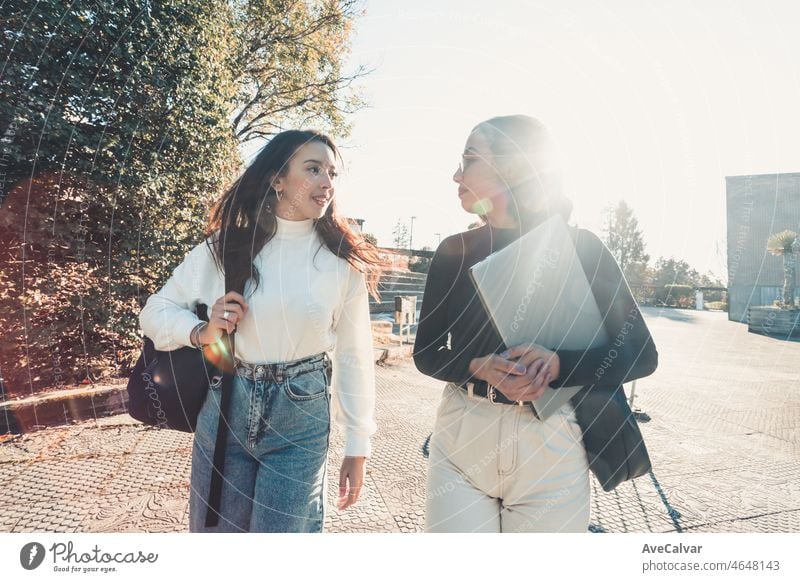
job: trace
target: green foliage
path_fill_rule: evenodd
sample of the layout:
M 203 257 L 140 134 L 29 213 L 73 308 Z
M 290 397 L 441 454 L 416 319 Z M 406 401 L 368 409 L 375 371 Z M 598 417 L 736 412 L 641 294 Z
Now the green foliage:
M 200 242 L 209 204 L 240 168 L 238 142 L 271 135 L 286 125 L 316 125 L 337 135 L 347 132 L 345 114 L 361 102 L 348 86 L 362 71 L 348 77 L 340 71 L 356 11 L 354 2 L 342 0 L 298 2 L 282 0 L 78 0 L 68 3 L 52 0 L 10 0 L 3 3 L 3 28 L 0 40 L 4 64 L 0 71 L 0 274 L 0 373 L 10 392 L 19 394 L 109 375 L 125 374 L 140 348 L 137 316 L 147 296 L 159 288 L 191 247 Z
M 236 91 L 229 72 L 232 50 L 225 2 L 204 0 L 153 2 L 132 1 L 63 3 L 52 0 L 45 2 L 15 2 L 4 5 L 6 35 L 2 47 L 9 60 L 0 82 L 0 122 L 10 142 L 2 150 L 9 188 L 0 215 L 4 227 L 0 236 L 0 325 L 5 333 L 0 350 L 0 369 L 13 394 L 124 372 L 136 356 L 139 344 L 137 316 L 144 299 L 164 282 L 189 247 L 200 242 L 207 204 L 239 164 L 228 116 L 229 103 Z
M 237 84 L 236 115 L 233 122 L 236 137 L 242 142 L 268 137 L 286 128 L 297 126 L 312 126 L 337 135 L 346 135 L 350 129 L 345 116 L 361 107 L 362 101 L 358 93 L 352 89 L 353 82 L 365 74 L 363 66 L 350 74 L 343 73 L 341 66 L 350 49 L 349 43 L 354 19 L 359 15 L 357 0 L 298 1 L 294 0 L 232 0 L 236 54 L 234 71 Z
M 420 256 L 412 256 L 409 261 L 409 270 L 413 272 L 422 273 L 428 273 L 433 258 L 424 257 Z M 429 246 L 425 246 L 420 250 L 427 251 L 433 251 Z
M 672 306 L 689 307 L 694 303 L 694 291 L 691 285 L 668 284 L 657 290 L 655 297 L 657 304 Z
M 796 232 L 789 230 L 784 230 L 784 231 L 771 235 L 768 240 L 767 247 L 770 252 L 775 255 L 786 255 L 792 253 L 792 246 L 798 236 Z
M 658 287 L 663 287 L 669 285 L 694 285 L 699 276 L 698 272 L 694 269 L 685 261 L 672 258 L 665 258 L 661 257 L 656 262 L 652 275 L 652 283 Z
M 370 233 L 362 233 L 362 238 L 363 236 L 364 240 L 377 247 L 378 246 L 378 242 L 377 238 L 374 234 Z
M 783 260 L 784 282 L 780 306 L 784 308 L 790 309 L 794 308 L 794 298 L 795 278 L 797 258 L 795 254 L 796 245 L 800 243 L 797 232 L 789 230 L 784 231 L 771 235 L 768 240 L 767 245 L 768 251 L 775 255 L 782 256 Z
M 642 234 L 638 227 L 638 220 L 633 216 L 633 211 L 624 201 L 620 201 L 617 205 L 606 210 L 606 220 L 604 230 L 605 237 L 604 241 L 625 275 L 631 284 L 637 284 L 643 282 L 645 269 L 650 258 L 645 252 L 645 246 Z
M 638 286 L 646 284 L 649 280 L 650 276 L 650 270 L 645 262 L 630 262 L 624 270 L 625 277 L 630 286 Z

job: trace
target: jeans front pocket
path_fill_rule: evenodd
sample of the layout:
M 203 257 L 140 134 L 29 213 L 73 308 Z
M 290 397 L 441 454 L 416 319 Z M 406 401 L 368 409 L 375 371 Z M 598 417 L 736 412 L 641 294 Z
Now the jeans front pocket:
M 299 448 L 313 456 L 326 456 L 328 447 L 330 427 L 330 394 L 323 370 L 315 370 L 290 377 L 280 383 L 273 384 L 275 397 L 271 399 L 269 407 L 269 434 L 278 438 L 266 439 L 281 448 L 290 445 Z
M 290 400 L 297 401 L 307 401 L 322 398 L 326 396 L 329 384 L 328 380 L 328 376 L 325 370 L 321 369 L 301 374 L 297 376 L 287 378 L 284 384 L 284 391 Z

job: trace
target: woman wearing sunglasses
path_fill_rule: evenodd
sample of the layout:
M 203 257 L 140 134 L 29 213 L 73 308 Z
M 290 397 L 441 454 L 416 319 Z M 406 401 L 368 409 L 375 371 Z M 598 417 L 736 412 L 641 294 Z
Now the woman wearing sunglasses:
M 469 268 L 558 213 L 568 221 L 572 206 L 563 193 L 551 140 L 543 124 L 526 115 L 492 118 L 477 125 L 467 139 L 461 163 L 454 176 L 462 209 L 482 217 L 483 226 L 445 238 L 437 250 L 429 270 L 414 349 L 415 364 L 422 373 L 447 382 L 431 439 L 427 489 L 426 530 L 436 532 L 587 532 L 590 512 L 589 464 L 575 410 L 569 401 L 550 417 L 540 421 L 528 404 L 541 396 L 546 387 L 598 384 L 597 370 L 603 369 L 602 383 L 616 385 L 654 372 L 658 356 L 648 330 L 613 257 L 594 233 L 576 228 L 575 249 L 589 281 L 610 338 L 617 338 L 624 328 L 625 345 L 616 348 L 617 358 L 607 366 L 603 366 L 611 345 L 581 350 L 550 350 L 535 344 L 505 346 L 490 322 L 468 274 Z

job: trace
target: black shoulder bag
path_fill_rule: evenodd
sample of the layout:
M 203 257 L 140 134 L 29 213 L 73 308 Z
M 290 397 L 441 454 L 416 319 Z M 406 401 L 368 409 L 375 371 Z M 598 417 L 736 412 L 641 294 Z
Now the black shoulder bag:
M 611 491 L 621 483 L 642 476 L 651 470 L 651 462 L 640 430 L 628 403 L 622 385 L 614 387 L 591 385 L 586 386 L 571 399 L 575 409 L 576 419 L 583 432 L 583 442 L 589 462 L 589 466 L 605 492 Z
M 651 470 L 651 461 L 640 430 L 634 415 L 627 401 L 622 385 L 615 386 L 589 385 L 584 387 L 570 399 L 575 409 L 576 419 L 583 432 L 583 443 L 586 450 L 590 468 L 605 492 L 613 490 L 621 483 L 642 476 Z M 578 230 L 571 227 L 570 231 L 575 243 Z
M 137 420 L 154 427 L 190 432 L 195 432 L 198 415 L 205 401 L 210 386 L 221 384 L 221 405 L 213 461 L 213 468 L 205 526 L 210 527 L 218 525 L 224 464 L 224 456 L 228 424 L 226 418 L 228 412 L 235 369 L 234 346 L 234 333 L 222 335 L 223 353 L 212 357 L 218 363 L 213 365 L 207 356 L 211 349 L 208 345 L 203 348 L 185 347 L 170 351 L 158 351 L 150 338 L 145 337 L 142 351 L 127 384 L 129 414 Z M 198 304 L 196 312 L 201 320 L 208 321 L 208 310 L 206 304 Z M 225 289 L 230 289 L 230 282 L 226 273 Z

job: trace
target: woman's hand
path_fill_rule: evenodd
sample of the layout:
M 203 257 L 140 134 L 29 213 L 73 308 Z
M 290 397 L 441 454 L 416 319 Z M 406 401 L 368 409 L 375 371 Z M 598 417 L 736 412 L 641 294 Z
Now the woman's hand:
M 474 359 L 470 362 L 469 369 L 472 376 L 485 381 L 497 388 L 504 396 L 511 400 L 521 400 L 525 401 L 539 399 L 545 388 L 543 377 L 535 385 L 533 381 L 539 372 L 542 362 L 534 362 L 530 369 L 522 363 L 513 361 L 496 354 L 492 354 Z
M 540 398 L 551 381 L 557 377 L 560 370 L 560 363 L 556 353 L 535 344 L 524 344 L 513 347 L 501 354 L 492 354 L 471 360 L 469 370 L 473 376 L 494 386 L 509 400 L 530 401 Z
M 515 361 L 519 364 L 524 365 L 529 372 L 535 368 L 537 372 L 532 381 L 534 384 L 543 382 L 545 387 L 560 376 L 560 359 L 556 352 L 532 343 L 516 345 L 502 353 L 501 356 Z
M 212 307 L 208 324 L 200 334 L 199 339 L 201 344 L 210 344 L 219 340 L 223 332 L 231 333 L 236 329 L 236 325 L 243 319 L 248 310 L 248 306 L 243 296 L 238 293 L 231 291 L 216 301 Z
M 337 503 L 338 510 L 343 510 L 355 504 L 359 497 L 365 478 L 365 457 L 345 457 L 341 464 L 339 483 L 339 497 Z

